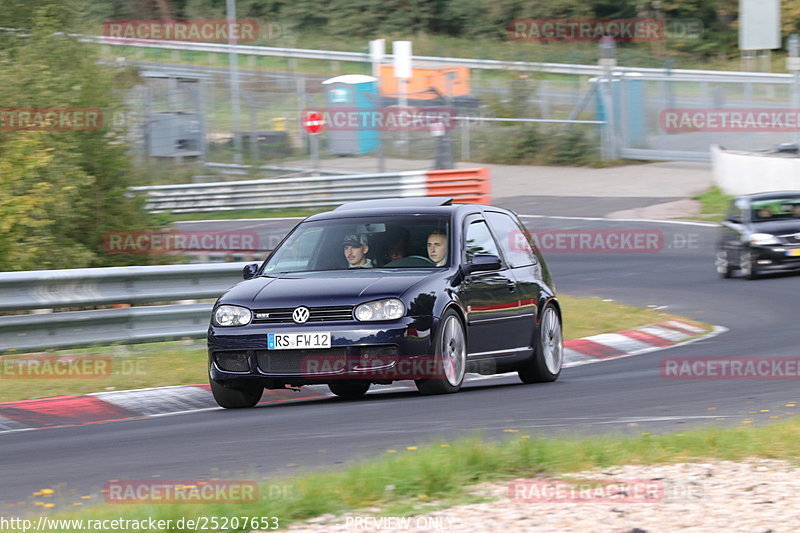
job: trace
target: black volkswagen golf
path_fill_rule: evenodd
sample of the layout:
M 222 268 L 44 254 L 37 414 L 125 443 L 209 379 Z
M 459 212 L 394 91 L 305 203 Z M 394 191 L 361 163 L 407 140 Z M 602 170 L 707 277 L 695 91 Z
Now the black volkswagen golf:
M 245 266 L 244 279 L 216 301 L 208 334 L 210 388 L 218 404 L 229 409 L 256 406 L 265 388 L 278 389 L 326 383 L 334 394 L 351 399 L 363 396 L 371 385 L 413 379 L 422 394 L 453 393 L 461 388 L 466 372 L 488 374 L 516 371 L 524 383 L 555 381 L 561 372 L 563 355 L 561 310 L 545 260 L 532 245 L 518 217 L 502 208 L 452 203 L 450 198 L 427 197 L 353 202 L 308 218 L 297 225 L 263 263 Z

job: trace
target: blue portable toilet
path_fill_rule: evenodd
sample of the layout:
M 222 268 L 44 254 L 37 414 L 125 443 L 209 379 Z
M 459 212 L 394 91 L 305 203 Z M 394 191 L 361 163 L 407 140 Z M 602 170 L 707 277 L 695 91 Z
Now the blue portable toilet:
M 371 76 L 350 74 L 334 77 L 322 82 L 326 89 L 328 112 L 333 113 L 338 109 L 346 109 L 352 111 L 376 110 L 379 106 L 380 97 L 377 87 L 377 78 Z M 336 155 L 357 155 L 371 153 L 377 149 L 379 140 L 379 131 L 364 125 L 359 120 L 357 129 L 337 129 L 336 124 L 328 124 L 326 128 L 328 135 L 330 152 Z
M 647 147 L 647 116 L 644 95 L 645 85 L 643 81 L 637 78 L 640 73 L 626 73 L 624 78 L 616 77 L 612 80 L 611 91 L 612 104 L 614 109 L 614 120 L 617 129 L 617 133 L 622 135 L 629 146 L 634 147 Z M 607 120 L 607 112 L 602 98 L 598 94 L 596 100 L 596 114 L 597 120 Z M 591 78 L 590 83 L 600 84 L 597 90 L 604 90 L 603 84 L 609 81 L 605 78 Z

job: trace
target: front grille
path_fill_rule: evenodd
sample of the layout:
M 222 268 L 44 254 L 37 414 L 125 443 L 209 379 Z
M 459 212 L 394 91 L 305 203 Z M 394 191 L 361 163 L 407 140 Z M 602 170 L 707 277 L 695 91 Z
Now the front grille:
M 265 373 L 314 374 L 334 372 L 344 368 L 347 360 L 345 347 L 320 350 L 260 350 L 255 352 L 259 369 Z
M 244 351 L 233 351 L 229 352 L 213 352 L 214 359 L 218 368 L 224 371 L 237 372 L 248 372 L 250 369 L 248 353 Z
M 307 322 L 347 321 L 353 319 L 353 306 L 332 306 L 330 307 L 309 307 L 309 318 Z M 292 313 L 296 308 L 261 309 L 254 311 L 253 323 L 295 323 L 292 319 Z

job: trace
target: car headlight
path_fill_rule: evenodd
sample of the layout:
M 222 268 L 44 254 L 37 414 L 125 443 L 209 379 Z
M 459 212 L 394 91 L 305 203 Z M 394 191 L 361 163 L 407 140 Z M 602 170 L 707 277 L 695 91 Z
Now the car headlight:
M 750 237 L 750 244 L 755 245 L 769 245 L 780 244 L 779 240 L 775 236 L 771 234 L 763 233 L 753 233 Z
M 356 307 L 355 312 L 355 318 L 360 321 L 369 321 L 392 320 L 401 318 L 405 313 L 405 307 L 401 300 L 394 298 L 389 298 L 366 303 Z
M 249 309 L 242 307 L 230 305 L 221 305 L 214 310 L 213 319 L 215 325 L 224 327 L 231 326 L 241 326 L 249 324 L 252 318 L 252 313 Z

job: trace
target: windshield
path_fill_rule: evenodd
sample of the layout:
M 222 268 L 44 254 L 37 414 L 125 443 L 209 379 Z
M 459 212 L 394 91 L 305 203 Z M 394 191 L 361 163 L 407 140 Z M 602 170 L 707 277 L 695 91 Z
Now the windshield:
M 263 271 L 264 275 L 293 272 L 380 268 L 393 269 L 446 267 L 449 263 L 450 252 L 449 223 L 446 217 L 413 215 L 401 217 L 367 217 L 317 221 L 302 223 L 270 257 Z
M 773 221 L 780 220 L 800 219 L 800 197 L 788 197 L 783 198 L 753 201 L 751 203 L 751 219 L 755 222 Z

